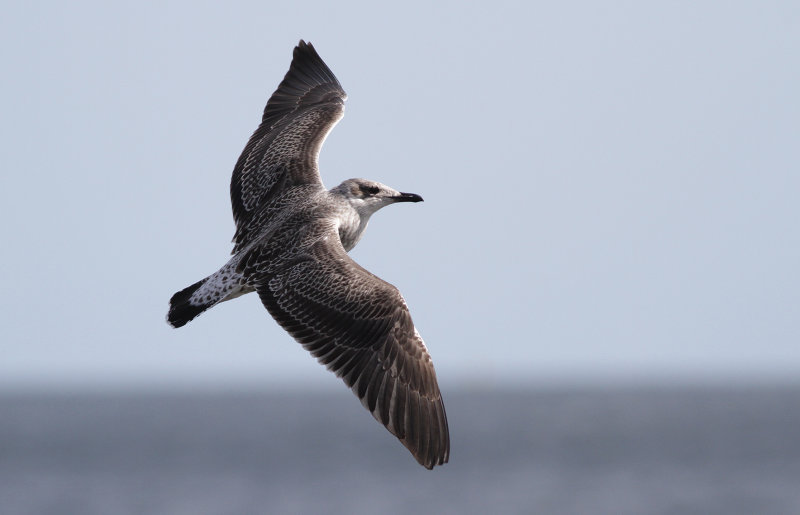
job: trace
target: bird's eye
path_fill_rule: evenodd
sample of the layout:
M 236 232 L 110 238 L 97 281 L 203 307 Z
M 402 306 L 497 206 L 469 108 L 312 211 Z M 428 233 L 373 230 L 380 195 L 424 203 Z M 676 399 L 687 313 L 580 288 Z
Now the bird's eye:
M 361 185 L 360 188 L 363 194 L 368 195 L 374 195 L 378 193 L 379 192 L 379 188 L 377 186 L 373 186 Z

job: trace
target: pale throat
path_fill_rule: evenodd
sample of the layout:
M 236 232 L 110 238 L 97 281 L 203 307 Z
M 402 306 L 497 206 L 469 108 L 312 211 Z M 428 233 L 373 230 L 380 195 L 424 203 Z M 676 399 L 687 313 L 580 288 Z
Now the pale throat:
M 374 211 L 368 212 L 365 210 L 359 210 L 352 208 L 342 213 L 339 218 L 340 221 L 338 231 L 343 246 L 348 253 L 360 240 L 368 224 L 369 219 Z

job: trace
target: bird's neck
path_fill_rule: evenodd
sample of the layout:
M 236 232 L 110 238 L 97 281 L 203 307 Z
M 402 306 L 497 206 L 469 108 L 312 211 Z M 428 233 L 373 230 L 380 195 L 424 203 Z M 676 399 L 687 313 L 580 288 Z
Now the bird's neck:
M 339 221 L 340 221 L 338 230 L 341 242 L 346 251 L 350 251 L 360 240 L 368 224 L 369 219 L 372 213 L 361 212 L 349 204 L 346 209 L 340 214 Z

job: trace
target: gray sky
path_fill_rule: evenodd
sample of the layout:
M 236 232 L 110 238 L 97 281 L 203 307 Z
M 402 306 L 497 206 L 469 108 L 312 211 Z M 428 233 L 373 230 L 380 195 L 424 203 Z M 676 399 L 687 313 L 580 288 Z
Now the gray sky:
M 373 3 L 258 2 L 125 4 L 76 2 L 5 5 L 0 27 L 4 72 L 0 203 L 4 294 L 1 300 L 0 384 L 62 388 L 82 384 L 163 385 L 328 384 L 336 381 L 272 321 L 254 294 L 219 306 L 178 331 L 163 321 L 171 294 L 217 269 L 227 260 L 234 229 L 227 189 L 235 160 L 258 122 L 265 102 L 288 68 L 293 47 L 301 37 L 312 41 L 348 92 L 347 114 L 327 140 L 320 159 L 323 179 L 329 188 L 347 177 L 367 177 L 426 197 L 423 204 L 393 206 L 377 214 L 352 257 L 402 290 L 433 356 L 442 385 L 495 385 L 550 381 L 665 379 L 787 379 L 800 374 L 800 66 L 800 7 L 794 2 L 686 2 L 402 3 L 389 8 Z

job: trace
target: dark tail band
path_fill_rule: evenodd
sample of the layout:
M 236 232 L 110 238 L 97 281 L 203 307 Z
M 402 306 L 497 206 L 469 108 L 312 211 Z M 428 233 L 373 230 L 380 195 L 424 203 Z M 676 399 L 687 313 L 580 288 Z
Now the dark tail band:
M 190 299 L 193 293 L 203 285 L 207 279 L 203 279 L 180 291 L 174 294 L 170 300 L 170 308 L 167 317 L 167 322 L 172 326 L 176 328 L 183 326 L 208 308 L 214 305 L 214 303 L 196 305 L 191 303 Z

